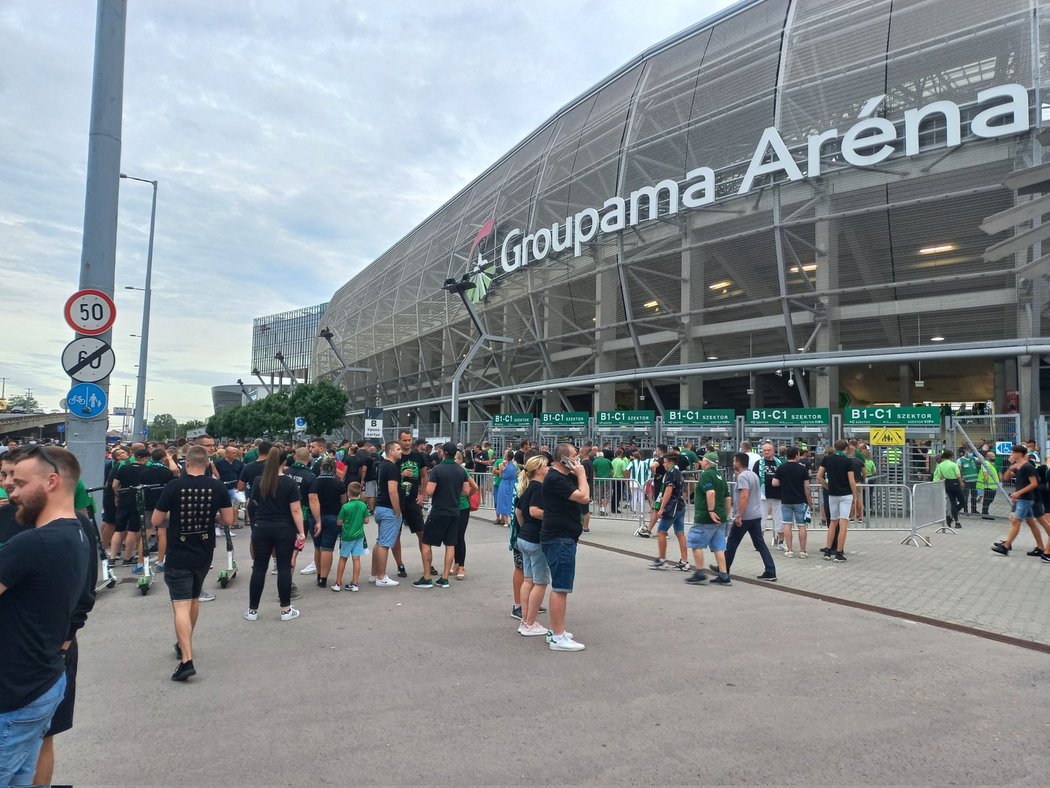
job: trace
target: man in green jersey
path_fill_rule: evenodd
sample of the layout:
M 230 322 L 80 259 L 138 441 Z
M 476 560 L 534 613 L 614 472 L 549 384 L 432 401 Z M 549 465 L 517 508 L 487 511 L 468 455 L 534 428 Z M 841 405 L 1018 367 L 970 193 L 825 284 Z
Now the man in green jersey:
M 718 472 L 718 453 L 708 452 L 701 459 L 701 473 L 697 483 L 694 506 L 694 525 L 690 528 L 687 538 L 687 544 L 693 551 L 695 572 L 685 582 L 696 585 L 708 583 L 708 579 L 703 569 L 704 564 L 703 553 L 704 548 L 711 548 L 717 562 L 718 576 L 710 580 L 711 584 L 731 586 L 725 558 L 726 542 L 726 523 L 731 504 L 728 486 Z

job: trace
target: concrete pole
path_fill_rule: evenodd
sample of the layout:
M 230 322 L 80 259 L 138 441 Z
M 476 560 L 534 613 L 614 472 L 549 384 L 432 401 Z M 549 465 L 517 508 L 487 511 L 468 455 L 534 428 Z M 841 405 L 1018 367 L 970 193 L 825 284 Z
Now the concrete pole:
M 114 279 L 120 164 L 127 0 L 97 0 L 95 43 L 81 266 L 79 287 L 98 289 L 112 296 L 114 292 Z M 104 480 L 105 440 L 108 424 L 106 417 L 88 421 L 69 416 L 66 431 L 69 449 L 76 455 L 81 465 L 83 481 L 88 488 L 101 486 Z M 108 343 L 112 341 L 112 330 L 99 337 Z M 109 397 L 109 383 L 107 379 L 99 384 Z
M 133 440 L 140 441 L 144 439 L 145 415 L 143 405 L 145 401 L 151 302 L 151 285 L 158 184 L 156 180 L 150 181 L 129 176 L 120 176 L 128 179 L 151 183 L 153 191 L 144 291 L 144 298 L 140 342 L 140 348 L 133 427 Z

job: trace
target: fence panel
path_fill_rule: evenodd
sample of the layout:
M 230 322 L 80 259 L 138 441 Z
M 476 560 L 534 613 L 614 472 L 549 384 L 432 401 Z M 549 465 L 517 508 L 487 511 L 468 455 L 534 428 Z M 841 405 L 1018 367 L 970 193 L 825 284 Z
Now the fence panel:
M 936 525 L 944 526 L 947 501 L 943 484 L 939 482 L 923 482 L 914 485 L 912 489 L 912 507 L 911 530 L 910 534 L 902 540 L 902 544 L 910 543 L 917 546 L 921 543 L 926 546 L 930 546 L 930 539 L 918 533 L 920 529 Z

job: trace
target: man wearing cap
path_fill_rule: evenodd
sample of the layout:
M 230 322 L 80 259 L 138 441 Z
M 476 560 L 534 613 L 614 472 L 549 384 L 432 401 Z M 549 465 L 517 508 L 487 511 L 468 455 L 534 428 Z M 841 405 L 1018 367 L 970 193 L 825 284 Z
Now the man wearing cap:
M 711 584 L 731 586 L 725 558 L 726 542 L 725 524 L 731 505 L 728 486 L 718 472 L 718 454 L 714 451 L 705 453 L 701 459 L 702 471 L 697 483 L 694 506 L 694 525 L 690 528 L 687 538 L 687 544 L 693 551 L 695 572 L 685 582 L 696 585 L 708 583 L 708 579 L 703 569 L 703 548 L 711 548 L 717 562 L 718 576 L 711 579 Z

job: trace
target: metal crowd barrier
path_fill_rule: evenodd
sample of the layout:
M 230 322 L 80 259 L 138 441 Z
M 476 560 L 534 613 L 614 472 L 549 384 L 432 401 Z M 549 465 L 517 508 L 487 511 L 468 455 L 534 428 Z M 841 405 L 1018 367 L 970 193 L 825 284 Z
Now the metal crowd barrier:
M 931 546 L 930 539 L 919 534 L 919 529 L 935 525 L 944 525 L 947 500 L 945 490 L 942 482 L 921 482 L 913 486 L 912 499 L 913 503 L 910 534 L 900 543 L 905 544 Z

